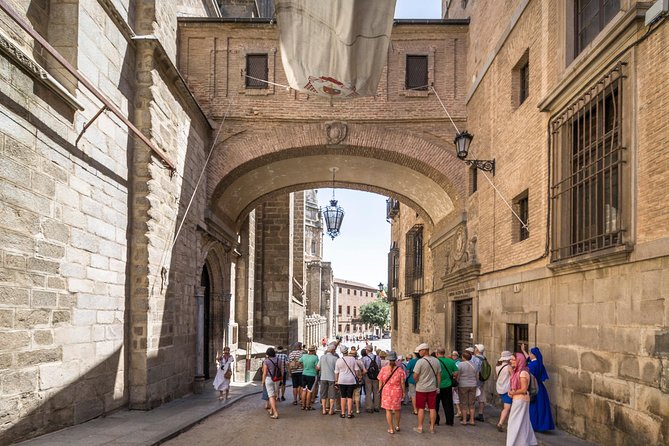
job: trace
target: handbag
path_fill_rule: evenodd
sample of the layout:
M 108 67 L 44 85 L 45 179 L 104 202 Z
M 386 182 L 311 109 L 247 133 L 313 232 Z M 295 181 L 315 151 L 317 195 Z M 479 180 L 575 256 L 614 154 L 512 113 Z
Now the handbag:
M 381 385 L 380 386 L 379 391 L 379 395 L 381 395 L 383 388 L 390 380 L 399 367 L 396 366 L 394 370 L 391 373 L 387 380 L 385 380 L 385 383 Z
M 232 375 L 232 371 L 231 367 L 228 367 L 228 369 L 224 374 L 224 378 L 226 379 L 230 379 Z M 228 361 L 222 359 L 221 362 L 221 370 L 226 369 L 224 368 L 228 365 Z

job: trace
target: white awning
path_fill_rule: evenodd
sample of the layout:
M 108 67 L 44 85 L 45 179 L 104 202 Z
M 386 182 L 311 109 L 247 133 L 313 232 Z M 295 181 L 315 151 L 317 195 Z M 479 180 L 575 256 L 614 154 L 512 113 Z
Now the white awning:
M 382 71 L 386 62 L 396 0 L 276 0 L 276 13 L 280 34 L 280 46 L 283 65 L 290 85 L 295 90 L 331 98 L 345 98 L 375 95 Z

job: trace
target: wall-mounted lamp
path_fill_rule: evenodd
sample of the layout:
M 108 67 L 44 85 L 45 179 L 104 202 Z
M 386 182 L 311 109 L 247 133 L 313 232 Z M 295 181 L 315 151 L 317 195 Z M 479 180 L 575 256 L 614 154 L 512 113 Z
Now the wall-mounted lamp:
M 495 159 L 489 160 L 470 160 L 466 159 L 468 155 L 469 149 L 473 136 L 465 130 L 457 133 L 454 141 L 457 157 L 462 160 L 468 165 L 472 165 L 481 170 L 491 172 L 494 176 L 495 172 Z

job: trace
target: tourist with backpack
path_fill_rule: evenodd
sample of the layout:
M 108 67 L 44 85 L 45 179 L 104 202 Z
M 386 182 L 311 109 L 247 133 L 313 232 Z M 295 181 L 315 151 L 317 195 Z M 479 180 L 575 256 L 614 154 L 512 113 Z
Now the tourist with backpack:
M 512 402 L 508 426 L 506 442 L 506 446 L 525 446 L 538 444 L 531 423 L 529 414 L 530 396 L 528 391 L 530 384 L 530 374 L 526 364 L 525 356 L 521 353 L 516 353 L 510 360 L 510 365 L 513 371 L 510 380 L 510 389 L 508 393 L 512 398 Z
M 486 395 L 483 386 L 485 381 L 490 377 L 492 370 L 491 366 L 484 355 L 485 348 L 483 344 L 475 344 L 472 361 L 478 367 L 478 380 L 477 385 L 476 400 L 478 408 L 478 413 L 476 417 L 476 421 L 484 422 L 484 415 L 483 415 L 486 402 Z
M 363 382 L 365 390 L 365 408 L 367 413 L 379 412 L 380 410 L 379 383 L 378 378 L 381 366 L 380 359 L 371 351 L 368 352 L 366 348 L 361 350 L 363 366 L 366 372 L 363 378 Z
M 511 368 L 509 362 L 513 355 L 510 351 L 503 351 L 496 365 L 496 373 L 497 377 L 496 384 L 496 390 L 503 404 L 503 408 L 496 426 L 499 432 L 504 432 L 504 425 L 508 417 L 511 408 L 512 400 L 508 393 L 510 384 Z
M 274 347 L 269 347 L 266 352 L 266 358 L 263 362 L 262 371 L 262 381 L 268 394 L 270 409 L 267 411 L 272 419 L 278 419 L 279 417 L 276 401 L 279 394 L 279 386 L 282 379 L 283 371 L 276 357 L 276 353 Z

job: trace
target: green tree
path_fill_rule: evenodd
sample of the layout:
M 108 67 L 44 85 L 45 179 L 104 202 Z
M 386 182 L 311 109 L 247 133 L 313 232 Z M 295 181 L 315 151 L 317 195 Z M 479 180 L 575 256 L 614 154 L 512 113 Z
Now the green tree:
M 382 329 L 389 325 L 390 321 L 390 304 L 382 299 L 378 299 L 370 303 L 360 306 L 360 317 L 363 323 L 370 325 L 376 326 Z

